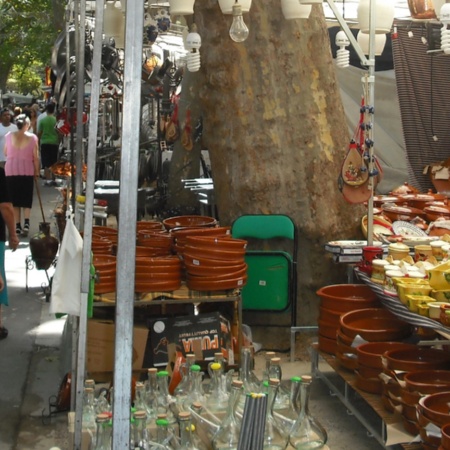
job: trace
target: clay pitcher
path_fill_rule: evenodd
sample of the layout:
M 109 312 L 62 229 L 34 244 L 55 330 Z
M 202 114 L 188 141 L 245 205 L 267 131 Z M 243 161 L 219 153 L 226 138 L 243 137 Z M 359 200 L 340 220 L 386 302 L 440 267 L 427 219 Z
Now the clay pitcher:
M 30 239 L 30 249 L 33 261 L 34 261 L 37 269 L 41 270 L 45 270 L 49 269 L 57 254 L 59 243 L 57 238 L 50 233 L 50 224 L 46 222 L 41 222 L 39 225 L 39 232 Z

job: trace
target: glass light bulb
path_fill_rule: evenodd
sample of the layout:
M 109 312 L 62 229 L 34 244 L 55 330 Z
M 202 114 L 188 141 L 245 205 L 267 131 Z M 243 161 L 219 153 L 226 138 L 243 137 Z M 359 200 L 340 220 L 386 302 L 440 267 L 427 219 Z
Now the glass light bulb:
M 249 30 L 244 22 L 242 14 L 242 9 L 240 4 L 236 3 L 233 6 L 233 19 L 232 24 L 229 31 L 229 34 L 232 40 L 236 42 L 242 42 L 246 40 L 249 34 Z

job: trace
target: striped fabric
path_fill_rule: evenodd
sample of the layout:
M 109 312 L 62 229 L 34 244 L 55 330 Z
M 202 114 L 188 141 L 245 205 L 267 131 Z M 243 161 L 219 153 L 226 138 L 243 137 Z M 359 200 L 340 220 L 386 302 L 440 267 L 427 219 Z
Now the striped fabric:
M 394 24 L 397 28 L 398 37 L 392 39 L 394 65 L 406 151 L 409 183 L 423 192 L 433 188 L 429 175 L 423 173 L 425 166 L 450 158 L 450 56 L 439 53 L 432 55 L 427 53 L 428 47 L 426 42 L 427 34 L 426 24 L 396 20 Z M 441 24 L 427 25 L 439 29 Z M 433 136 L 437 137 L 436 141 Z
M 449 334 L 450 332 L 450 328 L 443 325 L 435 320 L 429 318 L 410 311 L 398 298 L 384 293 L 383 286 L 375 283 L 364 273 L 355 268 L 355 273 L 358 279 L 359 279 L 365 284 L 369 286 L 376 294 L 383 306 L 399 318 L 415 326 L 422 327 L 426 327 Z

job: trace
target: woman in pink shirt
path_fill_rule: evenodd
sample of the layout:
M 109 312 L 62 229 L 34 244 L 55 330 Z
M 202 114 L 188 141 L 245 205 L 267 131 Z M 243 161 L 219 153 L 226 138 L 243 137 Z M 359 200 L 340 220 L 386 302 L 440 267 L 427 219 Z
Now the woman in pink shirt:
M 8 189 L 13 204 L 16 224 L 16 233 L 24 236 L 28 235 L 30 224 L 30 214 L 33 200 L 34 182 L 34 178 L 39 175 L 38 139 L 36 135 L 28 132 L 30 125 L 30 119 L 24 114 L 20 114 L 16 119 L 17 131 L 9 133 L 5 136 L 5 154 L 6 158 L 5 171 Z M 21 222 L 21 209 L 23 209 L 24 221 L 24 226 L 22 231 Z

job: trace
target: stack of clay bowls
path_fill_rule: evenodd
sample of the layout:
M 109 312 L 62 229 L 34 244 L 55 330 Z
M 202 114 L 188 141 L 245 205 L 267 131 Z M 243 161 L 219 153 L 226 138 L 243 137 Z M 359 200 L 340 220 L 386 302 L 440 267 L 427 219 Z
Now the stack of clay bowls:
M 187 238 L 191 236 L 202 236 L 231 237 L 231 227 L 189 227 L 185 228 L 174 229 L 169 232 L 173 238 L 173 252 L 177 254 L 181 257 L 183 256 L 184 250 L 186 243 Z
M 143 221 L 138 221 L 136 224 L 136 230 L 137 234 L 140 231 L 145 230 L 149 230 L 160 231 L 164 229 L 162 222 L 155 220 L 141 220 Z
M 416 345 L 399 342 L 387 341 L 385 342 L 367 342 L 356 347 L 356 360 L 357 360 L 355 372 L 356 376 L 355 381 L 355 386 L 361 390 L 369 393 L 381 395 L 383 388 L 383 382 L 380 375 L 383 371 L 383 362 L 382 357 L 385 352 L 396 349 L 414 349 Z
M 166 257 L 137 257 L 135 269 L 135 292 L 143 294 L 152 292 L 171 291 L 179 289 L 182 281 L 181 262 L 179 258 L 175 256 L 170 256 Z
M 416 346 L 416 348 L 410 349 L 400 349 L 387 351 L 383 356 L 384 360 L 384 369 L 383 371 L 385 383 L 383 384 L 382 401 L 385 409 L 391 412 L 403 410 L 403 404 L 407 404 L 412 403 L 414 396 L 405 394 L 402 402 L 402 387 L 406 373 L 421 370 L 446 370 L 450 369 L 450 352 L 437 349 L 421 347 Z M 414 420 L 414 415 L 410 412 L 406 406 L 403 418 L 403 424 L 405 429 L 412 434 L 419 434 L 420 429 L 418 422 Z
M 425 426 L 421 426 L 418 421 L 417 406 L 422 398 L 428 395 L 450 391 L 450 370 L 420 370 L 406 373 L 403 379 L 403 384 L 400 394 L 402 402 L 402 414 L 406 427 L 410 427 L 412 432 L 419 429 L 419 433 L 423 442 L 429 445 L 440 445 L 440 439 L 434 433 L 430 433 Z
M 448 425 L 450 421 L 449 405 L 450 401 L 450 392 L 446 391 L 432 394 L 421 398 L 417 405 L 417 420 L 419 424 L 419 432 L 422 442 L 423 447 L 428 450 L 444 448 L 448 448 Z M 441 437 L 439 434 L 438 429 L 441 429 Z
M 183 228 L 188 228 L 197 227 L 195 228 L 204 227 L 213 227 L 217 226 L 217 221 L 215 218 L 207 216 L 186 215 L 184 216 L 179 216 L 168 218 L 163 220 L 163 225 L 168 231 Z
M 413 328 L 407 323 L 399 319 L 386 309 L 380 308 L 366 308 L 346 313 L 340 317 L 340 325 L 337 336 L 337 347 L 336 356 L 342 366 L 350 370 L 355 370 L 358 368 L 357 359 L 357 353 L 355 345 L 358 337 L 368 342 L 400 341 L 406 338 L 412 334 Z
M 447 423 L 441 427 L 441 443 L 439 449 L 440 450 L 450 450 L 450 422 L 448 423 Z
M 187 236 L 183 252 L 183 259 L 186 271 L 186 279 L 188 288 L 193 290 L 204 291 L 220 291 L 241 288 L 246 284 L 247 278 L 247 266 L 244 259 L 247 245 L 247 241 L 228 237 L 204 236 Z
M 116 257 L 112 255 L 94 255 L 93 260 L 94 269 L 95 267 L 96 280 L 94 284 L 94 294 L 98 295 L 108 293 L 115 292 L 116 288 Z
M 355 284 L 342 284 L 338 285 L 331 285 L 323 287 L 316 292 L 321 300 L 319 309 L 318 332 L 318 340 L 319 350 L 326 353 L 335 355 L 337 349 L 337 334 L 340 324 L 340 316 L 345 313 L 358 309 L 377 307 L 380 306 L 375 294 L 368 286 Z
M 172 254 L 172 237 L 169 232 L 162 230 L 146 229 L 142 229 L 137 232 L 137 245 L 140 247 L 146 247 L 149 251 L 150 256 L 168 256 Z

